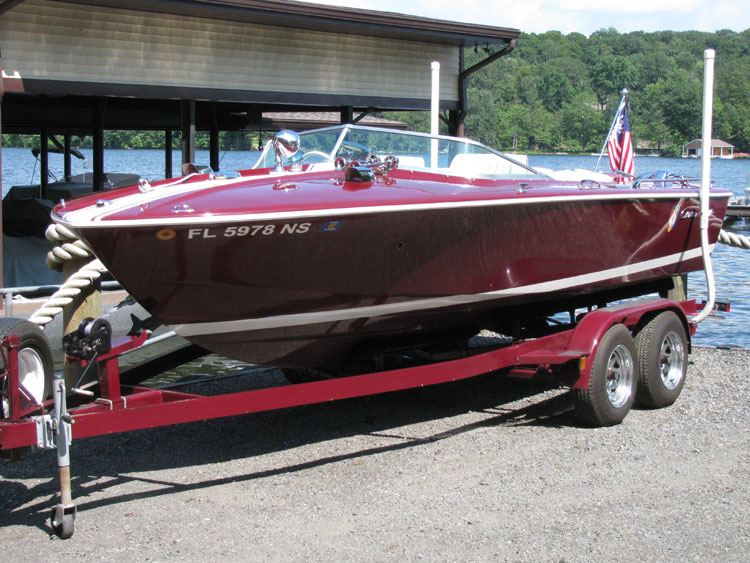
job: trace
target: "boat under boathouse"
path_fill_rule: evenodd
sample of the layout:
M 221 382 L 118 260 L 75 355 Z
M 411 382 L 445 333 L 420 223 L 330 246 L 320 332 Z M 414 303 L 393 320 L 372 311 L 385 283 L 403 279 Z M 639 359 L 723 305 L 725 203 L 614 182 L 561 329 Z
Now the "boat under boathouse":
M 65 180 L 70 178 L 71 136 L 93 137 L 93 190 L 105 186 L 104 130 L 153 130 L 165 132 L 165 177 L 171 177 L 173 132 L 181 131 L 182 163 L 194 162 L 196 130 L 210 134 L 210 166 L 219 169 L 219 131 L 269 129 L 274 123 L 266 114 L 282 112 L 334 112 L 342 123 L 358 121 L 377 110 L 427 110 L 430 106 L 430 62 L 441 62 L 440 109 L 451 133 L 462 135 L 466 107 L 466 79 L 474 72 L 511 51 L 520 32 L 515 29 L 429 19 L 420 17 L 283 0 L 139 0 L 122 4 L 104 0 L 0 0 L 0 100 L 0 132 L 40 135 L 41 183 L 37 197 L 46 197 L 49 144 L 54 142 L 65 155 Z M 464 48 L 490 47 L 488 57 L 468 69 L 464 67 Z

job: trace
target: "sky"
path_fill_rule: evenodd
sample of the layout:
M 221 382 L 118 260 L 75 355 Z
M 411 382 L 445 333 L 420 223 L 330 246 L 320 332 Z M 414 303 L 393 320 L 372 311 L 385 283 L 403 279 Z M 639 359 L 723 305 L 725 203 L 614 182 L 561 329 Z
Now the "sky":
M 350 0 L 304 0 L 317 3 L 415 15 L 423 17 L 488 25 L 492 26 L 517 28 L 524 32 L 539 33 L 555 30 L 565 33 L 578 32 L 588 36 L 596 30 L 613 27 L 622 33 L 641 30 L 646 32 L 669 30 L 677 31 L 694 30 L 713 32 L 724 28 L 739 32 L 750 28 L 750 7 L 744 5 L 747 0 L 630 0 L 625 2 L 592 0 Z

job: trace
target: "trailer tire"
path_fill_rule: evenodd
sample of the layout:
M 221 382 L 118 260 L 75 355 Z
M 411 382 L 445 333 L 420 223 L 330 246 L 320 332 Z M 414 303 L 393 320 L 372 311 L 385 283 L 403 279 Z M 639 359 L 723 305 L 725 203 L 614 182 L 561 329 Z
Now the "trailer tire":
M 622 421 L 630 410 L 635 400 L 637 383 L 637 355 L 635 343 L 628 329 L 621 323 L 609 328 L 602 338 L 594 355 L 587 389 L 574 389 L 573 396 L 578 415 L 589 424 L 596 427 L 610 426 L 618 424 Z
M 51 383 L 54 370 L 54 363 L 51 350 L 44 332 L 36 325 L 23 319 L 13 318 L 0 318 L 0 338 L 13 334 L 20 336 L 20 345 L 18 352 L 19 382 L 38 404 L 49 398 L 51 391 Z M 2 380 L 2 387 L 0 391 L 2 399 L 0 418 L 9 418 L 9 401 L 7 395 L 7 377 Z M 1 355 L 0 364 L 4 364 Z
M 688 346 L 685 328 L 678 315 L 671 311 L 665 311 L 655 317 L 638 331 L 635 339 L 638 356 L 638 380 L 637 401 L 639 405 L 648 408 L 662 408 L 672 405 L 679 396 L 685 383 L 688 361 Z

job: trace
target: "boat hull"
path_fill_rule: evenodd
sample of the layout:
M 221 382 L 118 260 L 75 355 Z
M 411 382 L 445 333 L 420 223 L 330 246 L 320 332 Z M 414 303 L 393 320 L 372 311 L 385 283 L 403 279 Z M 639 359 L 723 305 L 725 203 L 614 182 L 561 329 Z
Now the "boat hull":
M 403 210 L 373 208 L 370 212 L 310 214 L 300 217 L 221 221 L 215 219 L 184 224 L 78 228 L 80 234 L 121 283 L 153 315 L 196 344 L 223 355 L 258 364 L 340 370 L 370 350 L 399 344 L 419 344 L 452 335 L 459 338 L 482 328 L 500 326 L 533 313 L 531 305 L 590 295 L 594 305 L 600 292 L 661 279 L 702 268 L 697 201 L 693 190 L 670 197 L 599 197 L 510 199 L 503 205 L 452 206 Z M 725 197 L 712 199 L 713 217 L 723 217 L 727 201 Z M 722 221 L 711 220 L 708 239 L 715 244 Z

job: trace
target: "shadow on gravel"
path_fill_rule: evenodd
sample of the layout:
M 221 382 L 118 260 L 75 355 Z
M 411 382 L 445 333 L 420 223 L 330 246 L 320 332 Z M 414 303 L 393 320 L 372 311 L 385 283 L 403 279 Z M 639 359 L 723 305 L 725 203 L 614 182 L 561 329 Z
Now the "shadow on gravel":
M 161 496 L 181 491 L 199 490 L 232 482 L 250 481 L 433 443 L 467 433 L 483 427 L 532 425 L 550 427 L 570 426 L 579 427 L 569 394 L 561 390 L 519 409 L 503 406 L 555 389 L 545 384 L 510 380 L 490 374 L 467 380 L 424 388 L 276 411 L 77 440 L 71 447 L 72 490 L 74 501 L 81 512 L 104 506 Z M 169 482 L 122 474 L 193 467 L 262 455 L 318 442 L 331 441 L 355 435 L 367 435 L 396 438 L 404 441 L 326 457 L 320 457 L 292 465 L 187 484 Z M 30 489 L 19 483 L 5 483 L 0 494 L 0 526 L 27 525 L 50 531 L 47 521 L 50 509 L 57 501 L 56 465 L 54 452 L 36 452 L 18 464 L 3 460 L 0 469 L 5 479 L 53 478 Z M 426 421 L 448 419 L 469 412 L 483 412 L 490 417 L 423 437 L 408 437 L 408 426 Z M 87 501 L 86 497 L 131 482 L 154 484 L 152 490 Z

